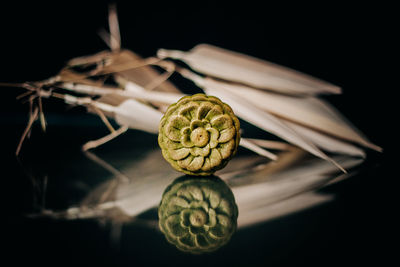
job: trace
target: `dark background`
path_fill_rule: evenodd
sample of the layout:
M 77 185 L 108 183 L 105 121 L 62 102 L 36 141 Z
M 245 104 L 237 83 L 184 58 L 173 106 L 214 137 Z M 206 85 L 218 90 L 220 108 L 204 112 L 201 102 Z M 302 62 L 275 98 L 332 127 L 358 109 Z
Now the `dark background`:
M 268 3 L 264 6 L 243 2 L 239 4 L 219 5 L 202 2 L 182 4 L 122 1 L 117 5 L 123 46 L 145 57 L 154 55 L 158 48 L 187 50 L 200 43 L 208 43 L 271 61 L 312 75 L 343 87 L 343 95 L 326 97 L 374 142 L 386 149 L 384 154 L 370 153 L 365 172 L 329 189 L 338 194 L 337 202 L 242 231 L 234 236 L 238 240 L 215 254 L 197 257 L 177 253 L 173 248 L 159 242 L 159 235 L 149 230 L 132 228 L 129 236 L 138 236 L 138 243 L 130 250 L 116 251 L 109 248 L 105 231 L 95 222 L 72 223 L 25 219 L 19 215 L 31 208 L 30 184 L 12 155 L 26 123 L 27 106 L 16 101 L 15 97 L 24 91 L 16 88 L 0 88 L 2 95 L 0 113 L 4 191 L 5 238 L 6 254 L 15 261 L 26 260 L 37 263 L 80 263 L 146 265 L 156 263 L 182 261 L 201 264 L 228 263 L 281 266 L 300 263 L 310 264 L 369 263 L 383 264 L 395 253 L 389 242 L 396 241 L 397 233 L 392 216 L 398 209 L 391 210 L 396 197 L 392 190 L 397 176 L 391 169 L 390 156 L 397 144 L 392 137 L 397 120 L 396 92 L 400 86 L 394 80 L 398 67 L 394 36 L 399 32 L 391 6 L 350 6 L 346 5 L 294 6 L 287 4 L 276 8 Z M 93 4 L 70 1 L 55 1 L 51 4 L 15 2 L 2 5 L 0 20 L 0 82 L 19 82 L 45 79 L 57 73 L 67 60 L 73 57 L 92 54 L 108 48 L 97 35 L 98 29 L 107 28 L 107 1 L 97 1 Z M 106 132 L 100 122 L 94 122 L 80 109 L 66 110 L 66 106 L 56 100 L 44 101 L 45 110 L 50 116 L 47 134 L 40 133 L 39 127 L 34 127 L 33 138 L 27 143 L 28 149 L 25 155 L 34 166 L 58 168 L 57 153 L 69 154 L 86 141 Z

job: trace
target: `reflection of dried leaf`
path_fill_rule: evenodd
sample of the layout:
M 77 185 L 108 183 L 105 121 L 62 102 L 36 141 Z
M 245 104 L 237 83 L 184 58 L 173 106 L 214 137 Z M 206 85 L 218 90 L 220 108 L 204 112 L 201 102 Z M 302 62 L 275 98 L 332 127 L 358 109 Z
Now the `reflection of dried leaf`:
M 257 156 L 240 156 L 233 158 L 226 168 L 219 171 L 218 175 L 230 185 L 234 193 L 235 199 L 240 211 L 238 222 L 239 228 L 245 227 L 317 205 L 333 199 L 333 195 L 321 195 L 314 191 L 337 180 L 336 176 L 343 180 L 351 174 L 343 174 L 339 176 L 336 168 L 328 162 L 306 156 L 303 150 L 295 149 L 280 154 L 278 161 L 266 163 L 264 158 Z M 79 205 L 60 212 L 46 211 L 47 215 L 57 218 L 78 219 L 96 218 L 100 219 L 107 218 L 113 221 L 135 221 L 137 216 L 151 209 L 156 208 L 165 189 L 180 174 L 167 166 L 160 153 L 156 150 L 144 150 L 141 157 L 134 157 L 120 171 L 112 170 L 113 178 L 91 191 Z M 349 170 L 362 163 L 364 159 L 338 156 L 333 159 Z M 108 163 L 101 160 L 103 168 L 105 163 L 109 171 Z M 121 181 L 121 172 L 123 172 L 123 178 Z M 154 226 L 150 222 L 149 227 Z
M 282 93 L 301 94 L 336 93 L 342 92 L 339 87 L 333 85 L 302 73 L 265 61 L 242 54 L 234 52 L 210 45 L 201 43 L 188 52 L 176 51 L 172 51 L 161 49 L 157 53 L 160 58 L 170 57 L 182 60 L 186 63 L 193 69 L 201 73 L 226 80 L 249 85 L 256 88 L 273 90 Z
M 293 164 L 279 171 L 266 176 L 264 171 L 268 171 L 268 167 L 246 174 L 250 177 L 256 177 L 263 182 L 235 187 L 232 188 L 240 213 L 238 224 L 239 228 L 250 226 L 257 223 L 264 222 L 282 216 L 329 201 L 333 199 L 333 195 L 320 195 L 313 191 L 322 187 L 337 177 L 334 166 L 325 161 L 320 161 L 313 159 L 306 161 L 301 161 L 301 164 Z M 339 156 L 333 158 L 346 169 L 350 169 L 362 163 L 362 159 Z M 341 179 L 348 177 L 352 174 L 340 174 Z

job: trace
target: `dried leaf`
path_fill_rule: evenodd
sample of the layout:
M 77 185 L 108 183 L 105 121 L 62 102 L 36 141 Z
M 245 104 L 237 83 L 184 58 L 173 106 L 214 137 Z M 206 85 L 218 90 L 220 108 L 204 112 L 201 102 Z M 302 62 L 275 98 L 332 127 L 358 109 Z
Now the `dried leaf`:
M 128 126 L 131 128 L 145 131 L 156 134 L 158 133 L 158 126 L 163 114 L 155 109 L 147 105 L 132 99 L 128 99 L 114 109 L 115 118 L 119 125 Z
M 95 64 L 109 60 L 112 55 L 112 52 L 106 50 L 95 54 L 86 56 L 78 57 L 72 59 L 67 62 L 67 66 L 72 67 L 79 66 L 83 66 Z
M 289 144 L 284 142 L 267 140 L 262 139 L 246 138 L 249 141 L 261 147 L 269 149 L 285 151 L 293 149 L 293 146 Z
M 88 75 L 78 73 L 69 68 L 65 68 L 60 71 L 60 73 L 55 77 L 51 78 L 45 82 L 52 84 L 52 83 L 63 82 L 67 83 L 70 82 L 76 82 L 82 84 L 96 86 L 102 86 L 103 82 L 94 80 L 88 79 Z
M 224 82 L 215 80 L 211 78 L 204 78 L 186 70 L 181 72 L 185 77 L 189 78 L 202 88 L 209 95 L 214 95 L 231 106 L 237 116 L 258 127 L 268 132 L 276 135 L 295 145 L 296 145 L 316 156 L 331 162 L 344 172 L 346 172 L 343 168 L 315 146 L 312 142 L 303 136 L 302 136 L 289 127 L 279 119 L 265 111 L 261 110 L 253 105 L 252 103 L 230 92 L 229 87 L 230 85 Z
M 257 107 L 261 109 L 277 116 L 296 123 L 322 132 L 342 139 L 357 143 L 364 146 L 380 151 L 382 149 L 373 144 L 354 126 L 329 104 L 322 100 L 312 97 L 296 97 L 272 93 L 255 89 L 245 86 L 234 84 L 226 84 L 224 88 L 231 93 L 237 95 L 250 102 Z
M 278 156 L 267 150 L 262 148 L 256 144 L 251 142 L 245 138 L 242 137 L 240 141 L 240 145 L 262 156 L 269 158 L 273 160 L 277 160 Z
M 210 45 L 206 44 L 201 44 L 196 46 L 188 52 L 160 49 L 157 54 L 160 58 L 170 57 L 181 60 L 188 64 L 194 70 L 207 75 L 230 81 L 249 85 L 256 88 L 273 90 L 281 93 L 296 94 L 304 94 L 311 95 L 323 93 L 332 93 L 336 94 L 341 93 L 341 88 L 310 76 L 288 68 L 266 61 Z
M 125 86 L 125 90 L 127 95 L 134 95 L 136 99 L 137 98 L 152 102 L 156 102 L 170 105 L 171 104 L 175 103 L 181 98 L 186 95 L 179 92 L 163 91 L 162 92 L 156 91 L 148 91 L 146 90 L 142 87 L 132 82 L 128 82 Z
M 79 93 L 87 94 L 93 96 L 100 95 L 104 96 L 109 94 L 118 95 L 125 98 L 131 98 L 138 99 L 150 102 L 155 102 L 169 105 L 178 101 L 178 100 L 185 95 L 181 93 L 165 92 L 148 91 L 138 85 L 128 81 L 125 85 L 125 90 L 117 87 L 107 86 L 95 86 L 76 83 L 64 83 L 59 85 L 59 87 Z
M 306 127 L 290 122 L 286 122 L 286 124 L 301 135 L 306 137 L 313 142 L 316 146 L 325 151 L 352 156 L 356 156 L 358 157 L 365 158 L 366 154 L 363 150 L 351 144 L 321 133 Z
M 115 118 L 118 124 L 128 126 L 133 129 L 137 129 L 146 131 L 152 133 L 157 134 L 158 132 L 159 121 L 163 115 L 163 113 L 149 106 L 135 100 L 131 99 L 127 99 L 117 106 L 113 108 L 112 114 Z M 258 154 L 271 159 L 276 160 L 277 156 L 270 152 L 262 148 L 256 144 L 251 143 L 242 138 L 240 145 Z
M 150 84 L 160 76 L 160 73 L 152 67 L 148 65 L 144 65 L 137 68 L 125 69 L 126 70 L 116 72 L 114 76 L 118 83 L 124 88 L 127 82 L 132 82 L 144 88 Z M 125 66 L 136 62 L 140 62 L 144 60 L 140 56 L 129 50 L 122 50 L 118 55 L 118 57 L 114 56 L 112 63 L 103 71 L 111 72 L 119 70 L 120 66 Z M 153 89 L 157 91 L 172 92 L 180 92 L 172 83 L 166 80 Z

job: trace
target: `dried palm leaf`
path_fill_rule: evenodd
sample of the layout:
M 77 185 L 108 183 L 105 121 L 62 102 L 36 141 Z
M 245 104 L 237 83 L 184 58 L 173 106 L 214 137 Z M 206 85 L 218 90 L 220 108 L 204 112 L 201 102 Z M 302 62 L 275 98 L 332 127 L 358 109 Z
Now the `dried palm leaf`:
M 94 86 L 77 83 L 63 83 L 57 86 L 61 88 L 84 94 L 93 95 L 104 95 L 113 94 L 121 96 L 121 97 L 138 99 L 150 102 L 154 102 L 161 103 L 169 105 L 179 100 L 179 99 L 185 95 L 181 93 L 155 92 L 146 90 L 142 87 L 132 82 L 126 82 L 125 89 L 117 87 L 109 86 Z
M 240 145 L 258 154 L 271 159 L 273 160 L 277 160 L 278 156 L 269 151 L 265 149 L 264 149 L 255 143 L 251 142 L 245 138 L 242 137 L 240 141 Z
M 45 81 L 22 84 L 32 92 L 23 96 L 29 97 L 31 105 L 35 100 L 39 120 L 45 130 L 45 124 L 41 98 L 53 96 L 64 99 L 66 103 L 86 106 L 91 111 L 97 114 L 111 131 L 110 135 L 86 145 L 84 149 L 95 147 L 123 133 L 129 127 L 157 134 L 159 120 L 167 106 L 177 101 L 183 94 L 168 79 L 173 71 L 178 71 L 204 89 L 207 94 L 215 95 L 231 105 L 239 117 L 321 158 L 340 166 L 320 150 L 364 157 L 366 153 L 347 141 L 381 151 L 381 148 L 373 144 L 329 104 L 313 96 L 319 93 L 340 93 L 340 88 L 301 73 L 258 59 L 205 44 L 199 45 L 188 52 L 162 50 L 157 51 L 159 58 L 142 58 L 131 51 L 120 48 L 119 27 L 115 7 L 110 7 L 109 19 L 110 33 L 104 35 L 112 51 L 103 51 L 94 55 L 72 59 L 59 74 Z M 269 149 L 262 140 L 251 140 L 244 138 L 241 145 L 263 156 L 276 160 L 276 156 L 262 147 Z M 166 57 L 181 59 L 190 65 L 193 69 L 217 78 L 199 76 L 185 69 L 178 68 L 170 61 L 162 61 Z M 79 97 L 53 91 L 61 88 L 66 89 L 85 96 Z M 119 86 L 104 85 L 105 77 L 113 76 Z M 108 121 L 107 117 L 115 119 L 122 127 L 116 131 Z M 156 65 L 166 70 L 162 75 L 151 65 Z M 78 73 L 75 69 L 92 69 L 86 72 Z M 23 137 L 30 133 L 28 129 Z
M 181 60 L 188 64 L 192 69 L 201 73 L 217 78 L 249 85 L 256 88 L 273 90 L 281 93 L 313 95 L 323 93 L 332 93 L 336 94 L 341 93 L 340 88 L 336 86 L 307 75 L 294 70 L 252 57 L 220 48 L 207 44 L 201 44 L 196 46 L 188 52 L 160 49 L 157 53 L 158 57 L 163 58 L 172 58 Z
M 169 92 L 173 92 L 177 93 L 181 91 L 174 86 L 171 82 L 166 79 L 163 79 L 162 82 L 155 83 L 160 77 L 160 73 L 150 66 L 146 65 L 138 68 L 134 68 L 123 71 L 115 72 L 114 77 L 121 87 L 125 87 L 128 82 L 131 82 L 140 86 L 146 89 L 148 88 L 157 91 Z M 122 50 L 119 54 L 118 60 L 114 61 L 114 65 L 127 65 L 132 62 L 143 60 L 140 56 L 129 50 Z M 109 66 L 109 72 L 114 70 L 112 66 Z
M 287 143 L 282 142 L 278 141 L 265 140 L 263 139 L 247 138 L 247 140 L 258 145 L 259 146 L 268 149 L 278 150 L 285 151 L 293 149 L 293 146 Z
M 314 130 L 310 128 L 305 127 L 301 125 L 290 122 L 284 122 L 291 128 L 298 133 L 312 141 L 316 146 L 325 151 L 333 153 L 359 157 L 365 158 L 366 154 L 364 150 L 351 144 L 341 140 Z
M 123 89 L 129 81 L 140 86 L 148 90 L 152 90 L 178 93 L 179 91 L 168 79 L 172 73 L 174 65 L 167 62 L 162 62 L 162 67 L 168 71 L 162 75 L 148 64 L 159 64 L 159 59 L 152 58 L 144 59 L 130 50 L 123 49 L 116 51 L 103 51 L 94 55 L 76 58 L 69 61 L 67 65 L 69 67 L 87 67 L 93 65 L 97 66 L 95 69 L 85 75 L 93 76 L 96 75 L 113 74 L 115 80 Z
M 295 97 L 286 95 L 276 94 L 251 88 L 236 84 L 228 84 L 224 87 L 231 93 L 237 95 L 246 100 L 252 103 L 259 108 L 284 119 L 322 132 L 334 136 L 338 138 L 357 143 L 364 146 L 380 151 L 381 148 L 373 144 L 354 126 L 344 118 L 341 114 L 325 101 L 312 97 Z
M 163 114 L 163 113 L 147 105 L 133 99 L 126 99 L 120 102 L 118 105 L 114 106 L 110 105 L 106 106 L 103 106 L 108 104 L 106 104 L 103 98 L 98 101 L 104 105 L 101 106 L 107 114 L 112 114 L 111 117 L 115 119 L 118 124 L 122 126 L 127 126 L 132 129 L 137 129 L 156 134 L 158 133 L 159 122 Z M 256 144 L 250 142 L 245 138 L 241 138 L 240 145 L 262 156 L 275 160 L 277 159 L 277 156 L 265 149 L 264 149 Z M 107 97 L 107 102 L 110 103 L 110 99 L 115 98 L 109 94 Z
M 346 172 L 342 167 L 315 146 L 312 142 L 289 127 L 279 119 L 265 111 L 259 109 L 250 102 L 236 95 L 230 93 L 229 88 L 230 85 L 225 82 L 215 80 L 211 78 L 204 78 L 186 70 L 181 70 L 182 75 L 189 78 L 195 82 L 198 86 L 202 87 L 207 94 L 216 96 L 225 102 L 229 103 L 235 112 L 236 115 L 250 123 L 268 132 L 276 135 L 286 140 L 291 143 L 296 145 L 316 156 L 331 162 L 343 171 Z
M 68 67 L 88 66 L 97 64 L 101 64 L 105 65 L 106 64 L 112 60 L 112 56 L 117 54 L 115 54 L 107 50 L 105 50 L 92 55 L 77 57 L 69 60 L 66 65 Z
M 106 125 L 109 125 L 108 120 L 101 115 L 106 115 L 114 120 L 122 127 L 116 131 L 110 126 L 107 127 L 111 130 L 111 134 L 97 140 L 87 142 L 82 149 L 85 151 L 99 146 L 107 142 L 125 132 L 128 128 L 140 130 L 155 134 L 158 134 L 158 125 L 163 113 L 146 104 L 131 98 L 126 95 L 117 93 L 122 90 L 115 88 L 105 88 L 75 84 L 62 84 L 64 89 L 69 89 L 78 92 L 90 93 L 104 96 L 95 101 L 87 97 L 77 97 L 69 95 L 58 95 L 58 98 L 64 99 L 66 103 L 76 105 L 83 105 L 88 107 L 88 110 L 98 114 Z M 243 137 L 240 145 L 260 155 L 276 160 L 277 156 L 256 144 L 247 141 Z M 173 97 L 178 95 L 174 93 L 158 92 L 151 92 L 145 91 L 145 94 L 169 94 Z M 159 96 L 155 95 L 155 98 L 147 99 L 153 101 L 158 101 Z M 135 98 L 143 99 L 139 94 Z M 137 85 L 137 90 L 145 90 L 140 88 Z
M 158 124 L 161 119 L 163 114 L 155 109 L 149 106 L 137 101 L 132 99 L 128 99 L 114 109 L 115 119 L 120 125 L 129 126 L 130 128 L 137 129 L 145 131 L 156 134 L 158 133 Z

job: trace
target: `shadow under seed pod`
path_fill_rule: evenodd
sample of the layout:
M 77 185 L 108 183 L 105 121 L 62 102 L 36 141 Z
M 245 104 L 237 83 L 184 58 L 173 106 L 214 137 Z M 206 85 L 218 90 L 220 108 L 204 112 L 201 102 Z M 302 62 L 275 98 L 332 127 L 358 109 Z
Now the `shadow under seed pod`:
M 188 176 L 184 176 L 177 179 L 167 187 L 163 194 L 162 198 L 158 211 L 160 229 L 164 234 L 168 242 L 176 246 L 179 250 L 196 254 L 215 251 L 228 242 L 231 238 L 237 227 L 238 209 L 231 189 L 219 178 L 215 176 L 198 177 Z

